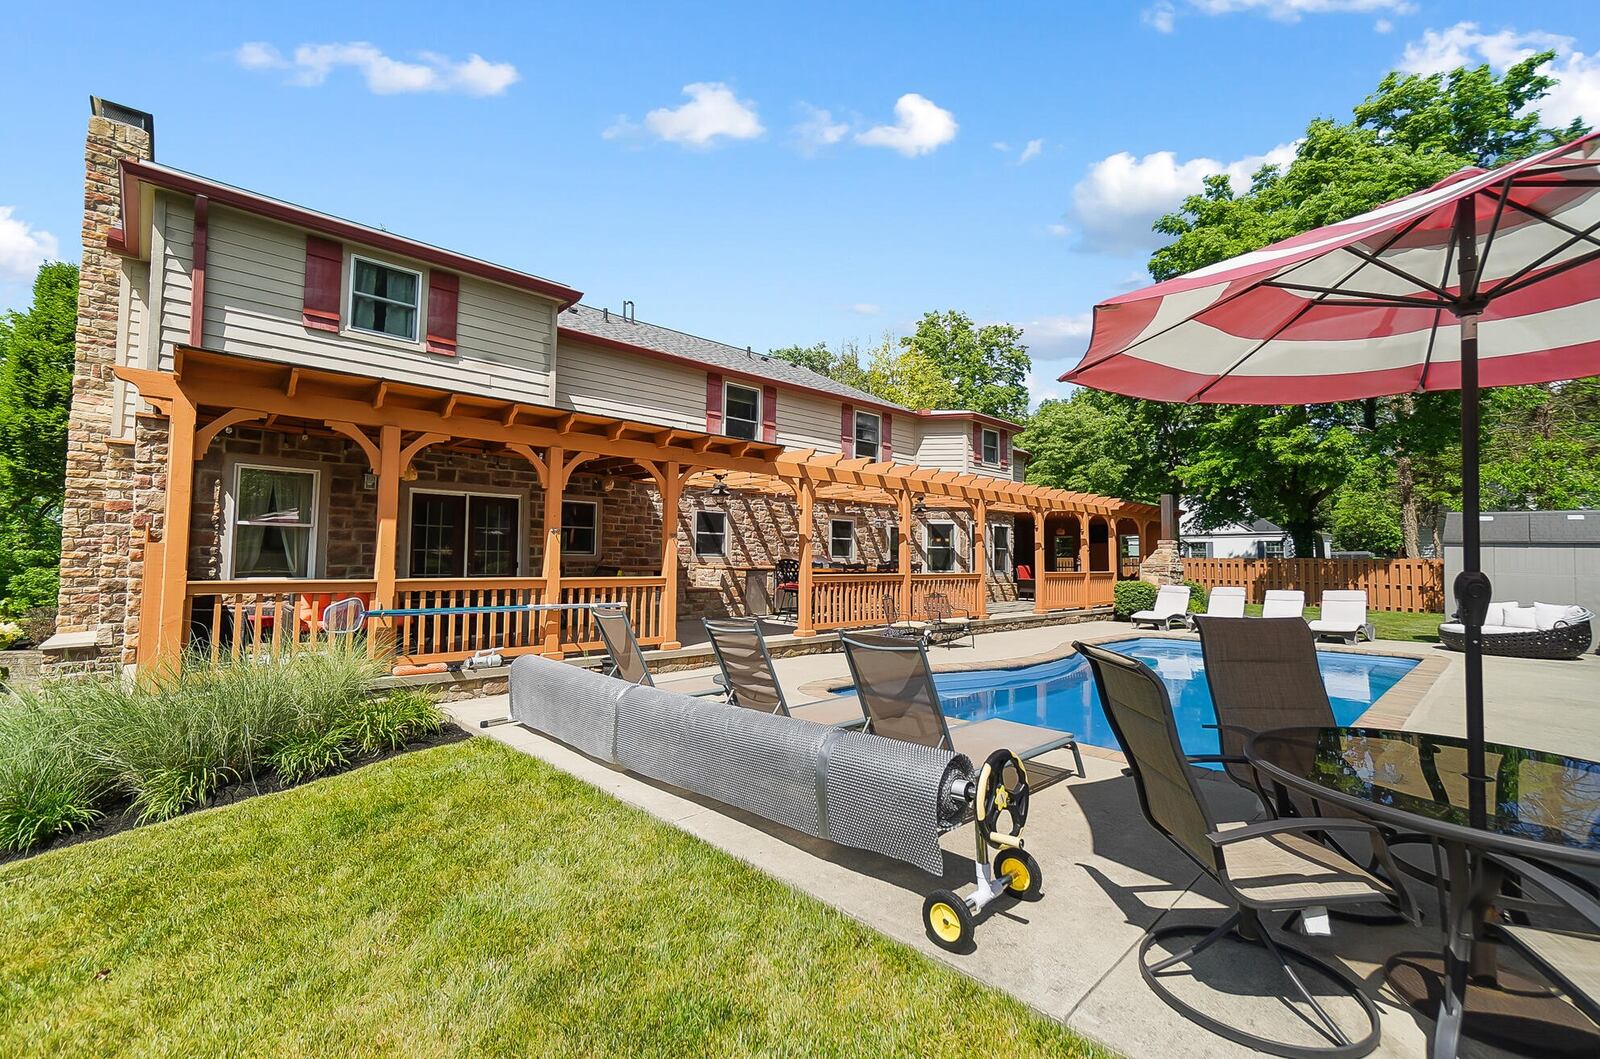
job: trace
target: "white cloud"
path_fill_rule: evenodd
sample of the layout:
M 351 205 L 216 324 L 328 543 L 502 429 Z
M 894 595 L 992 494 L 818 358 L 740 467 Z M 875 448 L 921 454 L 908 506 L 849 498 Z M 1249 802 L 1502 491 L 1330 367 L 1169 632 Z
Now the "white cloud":
M 881 313 L 881 308 L 878 304 L 861 302 L 863 303 L 856 303 L 850 306 L 850 311 L 855 314 L 863 316 L 875 316 Z
M 684 86 L 683 91 L 689 101 L 677 107 L 655 109 L 647 113 L 642 124 L 642 130 L 664 141 L 680 143 L 697 148 L 708 148 L 721 138 L 744 140 L 760 137 L 766 130 L 759 120 L 755 102 L 739 99 L 731 87 L 721 82 L 698 82 Z M 623 116 L 601 134 L 608 139 L 624 138 L 641 132 L 641 127 Z
M 1258 14 L 1279 22 L 1296 23 L 1307 15 L 1389 12 L 1395 14 L 1408 14 L 1416 9 L 1412 0 L 1186 0 L 1186 10 L 1205 16 L 1216 16 L 1244 13 Z M 1162 33 L 1174 32 L 1178 9 L 1174 0 L 1159 0 L 1141 12 L 1141 21 Z M 1387 20 L 1380 20 L 1380 25 L 1387 25 Z
M 830 111 L 802 102 L 798 107 L 805 117 L 791 129 L 795 145 L 802 154 L 809 156 L 814 155 L 823 148 L 837 144 L 846 136 L 849 130 L 848 122 L 835 121 Z
M 0 281 L 18 281 L 29 280 L 43 261 L 57 258 L 59 250 L 58 239 L 49 232 L 33 228 L 28 223 L 13 216 L 14 207 L 0 205 Z
M 1042 155 L 1044 144 L 1044 139 L 1032 139 L 1027 142 L 1018 159 L 1018 165 L 1022 165 Z
M 1576 50 L 1574 38 L 1543 31 L 1520 32 L 1510 29 L 1484 34 L 1475 22 L 1463 21 L 1442 30 L 1428 30 L 1406 45 L 1400 65 L 1407 72 L 1430 74 L 1486 63 L 1496 70 L 1502 70 L 1540 51 L 1554 50 L 1558 57 L 1544 71 L 1559 82 L 1537 106 L 1546 123 L 1564 125 L 1578 117 L 1592 123 L 1600 120 L 1600 54 L 1587 54 Z
M 1066 223 L 1057 222 L 1049 224 L 1046 230 L 1050 235 L 1058 237 L 1067 237 L 1073 234 L 1073 229 Z
M 952 113 L 917 93 L 908 93 L 900 96 L 895 105 L 896 122 L 892 125 L 879 125 L 856 135 L 856 142 L 865 146 L 887 147 L 909 157 L 927 154 L 955 138 L 959 127 Z
M 1153 6 L 1144 10 L 1141 14 L 1141 21 L 1161 33 L 1173 33 L 1175 26 L 1175 9 L 1172 3 L 1163 0 Z
M 1375 32 L 1381 34 L 1388 34 L 1393 30 L 1394 26 L 1393 22 L 1389 19 L 1385 18 L 1379 18 L 1374 23 L 1373 27 Z
M 1244 192 L 1253 173 L 1266 163 L 1285 166 L 1292 161 L 1298 144 L 1288 142 L 1263 153 L 1225 162 L 1205 157 L 1180 161 L 1172 151 L 1154 152 L 1139 158 L 1128 152 L 1118 152 L 1095 163 L 1073 189 L 1072 215 L 1087 247 L 1114 253 L 1139 253 L 1158 245 L 1161 238 L 1150 230 L 1155 219 L 1179 206 L 1184 198 L 1201 190 L 1205 176 L 1227 173 L 1236 191 Z
M 379 95 L 424 92 L 455 92 L 478 97 L 501 95 L 521 77 L 514 64 L 491 62 L 474 53 L 462 62 L 429 50 L 417 53 L 417 62 L 394 59 L 369 42 L 300 44 L 288 58 L 270 43 L 257 41 L 244 43 L 234 53 L 235 60 L 242 68 L 255 71 L 284 70 L 291 84 L 304 87 L 321 86 L 336 69 L 349 68 L 360 72 L 369 90 Z

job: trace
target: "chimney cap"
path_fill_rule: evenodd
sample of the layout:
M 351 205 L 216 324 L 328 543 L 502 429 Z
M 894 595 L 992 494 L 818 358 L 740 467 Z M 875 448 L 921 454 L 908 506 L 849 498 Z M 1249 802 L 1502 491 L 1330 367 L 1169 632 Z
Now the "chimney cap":
M 91 95 L 90 100 L 92 115 L 144 130 L 149 134 L 151 156 L 154 157 L 154 149 L 155 139 L 153 114 Z

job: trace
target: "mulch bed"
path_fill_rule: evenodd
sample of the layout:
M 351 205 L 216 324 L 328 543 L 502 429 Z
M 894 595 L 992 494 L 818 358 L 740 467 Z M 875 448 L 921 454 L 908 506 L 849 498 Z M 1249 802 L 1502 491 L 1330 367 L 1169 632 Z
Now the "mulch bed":
M 382 751 L 294 783 L 286 782 L 275 770 L 230 784 L 218 790 L 202 805 L 188 811 L 180 816 L 210 808 L 234 804 L 256 796 L 278 792 L 361 768 L 404 754 L 460 742 L 474 736 L 447 720 L 439 732 L 409 743 L 401 749 Z M 0 866 L 27 859 L 52 850 L 103 838 L 137 827 L 137 814 L 127 801 L 107 806 L 103 815 L 90 827 L 48 839 L 24 851 L 0 853 Z

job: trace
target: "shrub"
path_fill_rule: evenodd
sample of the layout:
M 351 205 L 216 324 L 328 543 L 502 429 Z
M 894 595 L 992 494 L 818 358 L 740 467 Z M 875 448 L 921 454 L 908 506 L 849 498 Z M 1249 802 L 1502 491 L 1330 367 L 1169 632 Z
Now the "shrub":
M 90 826 L 103 814 L 97 805 L 105 795 L 106 782 L 92 760 L 82 753 L 82 742 L 72 736 L 73 714 L 60 709 L 44 695 L 17 695 L 0 704 L 0 850 L 19 851 L 51 837 Z
M 350 728 L 357 751 L 365 755 L 388 749 L 398 749 L 415 739 L 437 732 L 443 725 L 444 718 L 431 693 L 421 688 L 397 689 L 383 696 L 366 699 L 355 712 Z
M 59 592 L 59 568 L 54 562 L 45 565 L 29 567 L 12 576 L 6 588 L 7 596 L 3 608 L 7 617 L 23 617 L 31 611 L 42 608 L 53 609 L 56 605 Z
M 265 760 L 289 783 L 296 783 L 348 763 L 351 755 L 351 734 L 349 728 L 341 727 L 323 732 L 308 732 L 283 738 L 266 754 Z
M 1188 611 L 1195 613 L 1204 613 L 1208 605 L 1209 592 L 1207 588 L 1193 580 L 1186 579 L 1182 582 L 1191 588 L 1191 592 Z
M 1156 586 L 1143 580 L 1122 580 L 1116 582 L 1114 588 L 1114 601 L 1115 617 L 1126 620 L 1131 614 L 1152 608 L 1158 591 Z

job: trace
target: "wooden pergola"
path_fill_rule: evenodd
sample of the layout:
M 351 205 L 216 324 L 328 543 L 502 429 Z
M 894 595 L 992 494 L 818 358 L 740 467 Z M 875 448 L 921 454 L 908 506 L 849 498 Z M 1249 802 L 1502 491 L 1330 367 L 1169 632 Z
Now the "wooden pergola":
M 973 614 L 984 614 L 985 526 L 991 512 L 1033 516 L 1037 611 L 1108 603 L 1116 569 L 1089 570 L 1089 523 L 1100 518 L 1114 534 L 1118 520 L 1133 520 L 1152 541 L 1158 516 L 1155 507 L 988 477 L 859 459 L 355 375 L 179 347 L 172 372 L 120 366 L 114 370 L 169 424 L 168 465 L 160 532 L 145 537 L 138 664 L 179 657 L 196 623 L 208 628 L 212 650 L 239 650 L 246 630 L 256 641 L 317 633 L 319 607 L 333 597 L 360 596 L 374 609 L 620 602 L 630 607 L 641 644 L 677 648 L 678 510 L 684 490 L 719 474 L 728 488 L 792 496 L 798 505 L 800 582 L 797 634 L 881 622 L 883 593 L 896 591 L 903 613 L 914 614 L 928 595 L 939 591 Z M 223 431 L 239 425 L 338 435 L 360 448 L 376 481 L 375 567 L 371 579 L 189 580 L 188 563 L 195 466 Z M 537 577 L 420 579 L 398 577 L 400 485 L 419 452 L 435 446 L 520 459 L 532 467 L 544 492 L 542 567 Z M 626 467 L 653 482 L 662 499 L 659 576 L 570 578 L 561 568 L 562 499 L 574 472 Z M 508 654 L 536 652 L 555 657 L 596 642 L 585 615 L 526 612 L 375 621 L 368 640 L 409 663 L 456 659 L 486 645 Z M 832 574 L 813 571 L 812 510 L 819 499 L 893 507 L 900 528 L 897 572 L 890 574 Z M 974 574 L 913 574 L 910 554 L 914 506 L 964 508 L 974 515 Z M 1078 571 L 1046 573 L 1045 520 L 1062 516 L 1080 521 Z M 223 627 L 236 631 L 225 645 Z

